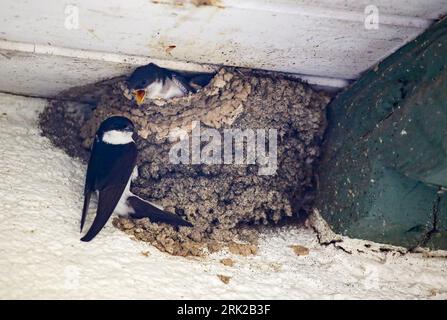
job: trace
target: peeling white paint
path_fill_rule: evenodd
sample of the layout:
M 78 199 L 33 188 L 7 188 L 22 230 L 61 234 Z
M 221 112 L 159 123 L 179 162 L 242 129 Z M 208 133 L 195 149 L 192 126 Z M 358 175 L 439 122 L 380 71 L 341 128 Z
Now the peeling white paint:
M 82 82 L 83 77 L 92 82 L 115 75 L 136 65 L 146 64 L 150 61 L 175 69 L 195 71 L 214 70 L 216 65 L 227 65 L 254 68 L 294 74 L 314 84 L 324 86 L 343 87 L 367 69 L 418 35 L 437 18 L 447 13 L 447 0 L 402 0 L 398 1 L 378 0 L 249 0 L 243 1 L 229 0 L 209 1 L 215 5 L 195 6 L 190 1 L 158 0 L 101 1 L 97 0 L 44 0 L 39 2 L 24 0 L 6 0 L 0 2 L 0 48 L 0 76 L 9 79 L 9 84 L 0 83 L 0 90 L 37 96 L 50 96 L 62 88 L 66 89 L 74 83 Z M 364 26 L 365 15 L 364 10 L 367 5 L 377 5 L 380 15 L 379 30 L 367 30 Z M 79 28 L 65 28 L 66 14 L 64 10 L 67 5 L 79 7 Z M 50 66 L 57 71 L 51 76 L 40 73 Z M 25 73 L 36 72 L 34 79 L 24 83 Z M 46 88 L 39 84 L 38 75 L 48 79 Z M 7 58 L 14 55 L 20 59 Z

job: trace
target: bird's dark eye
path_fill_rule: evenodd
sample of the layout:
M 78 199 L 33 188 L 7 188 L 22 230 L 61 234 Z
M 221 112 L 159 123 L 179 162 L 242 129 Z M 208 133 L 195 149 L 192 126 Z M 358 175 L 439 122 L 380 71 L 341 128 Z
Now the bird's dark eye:
M 142 82 L 142 85 L 146 85 L 147 83 L 146 79 L 145 81 L 144 79 Z

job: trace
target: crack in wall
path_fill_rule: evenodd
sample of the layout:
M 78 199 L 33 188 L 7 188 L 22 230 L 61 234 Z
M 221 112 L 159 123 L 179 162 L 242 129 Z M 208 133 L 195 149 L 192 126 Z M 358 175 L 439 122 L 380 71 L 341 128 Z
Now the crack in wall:
M 433 236 L 435 234 L 440 232 L 439 228 L 440 206 L 441 201 L 444 194 L 446 190 L 442 187 L 439 187 L 436 196 L 435 200 L 433 201 L 432 212 L 432 228 L 428 231 L 425 234 L 420 242 L 414 247 L 409 250 L 412 252 L 418 247 L 421 247 L 426 246 Z

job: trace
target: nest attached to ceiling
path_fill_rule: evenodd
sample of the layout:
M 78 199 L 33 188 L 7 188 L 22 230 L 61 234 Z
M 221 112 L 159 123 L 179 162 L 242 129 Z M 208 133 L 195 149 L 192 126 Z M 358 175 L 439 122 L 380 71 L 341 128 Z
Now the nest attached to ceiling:
M 175 212 L 194 224 L 194 228 L 182 228 L 178 230 L 168 225 L 151 223 L 148 219 L 135 221 L 116 217 L 112 224 L 138 239 L 149 242 L 161 250 L 177 255 L 201 255 L 205 248 L 214 251 L 237 240 L 254 242 L 256 238 L 254 230 L 243 226 L 276 223 L 286 217 L 298 216 L 310 210 L 314 199 L 315 165 L 320 153 L 320 145 L 326 125 L 325 108 L 330 99 L 327 94 L 312 90 L 308 85 L 278 76 L 256 74 L 249 70 L 223 68 L 213 79 L 209 85 L 197 93 L 186 97 L 167 100 L 151 100 L 140 106 L 125 98 L 122 89 L 122 77 L 79 88 L 75 88 L 61 94 L 64 99 L 94 104 L 94 108 L 79 108 L 76 103 L 57 100 L 51 103 L 41 115 L 41 127 L 44 134 L 56 145 L 71 155 L 86 160 L 93 137 L 100 123 L 110 115 L 124 115 L 134 122 L 139 133 L 136 141 L 139 152 L 139 177 L 132 186 L 132 191 L 141 197 L 161 205 L 168 211 Z M 261 164 L 174 164 L 170 162 L 169 153 L 174 144 L 178 143 L 181 136 L 189 135 L 199 120 L 201 129 L 213 128 L 222 133 L 224 129 L 277 129 L 277 169 L 274 175 L 258 175 Z

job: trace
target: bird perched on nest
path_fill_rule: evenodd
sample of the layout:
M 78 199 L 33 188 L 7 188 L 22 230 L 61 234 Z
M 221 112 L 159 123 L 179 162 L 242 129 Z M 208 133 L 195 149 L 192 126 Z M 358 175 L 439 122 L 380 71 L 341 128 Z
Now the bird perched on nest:
M 136 165 L 137 153 L 137 148 L 133 139 L 134 125 L 129 119 L 119 116 L 112 116 L 101 123 L 96 133 L 87 170 L 84 192 L 84 204 L 81 219 L 81 233 L 83 228 L 89 205 L 91 194 L 97 191 L 98 199 L 98 206 L 96 215 L 92 224 L 82 241 L 90 241 L 97 235 L 106 223 L 113 212 L 119 215 L 137 219 L 147 217 L 153 222 L 161 222 L 177 226 L 191 226 L 193 225 L 175 214 L 164 211 L 155 205 L 134 195 L 130 190 L 130 184 L 138 175 L 138 169 Z
M 203 74 L 190 76 L 184 75 L 174 71 L 157 66 L 156 64 L 151 63 L 147 65 L 139 67 L 133 72 L 127 81 L 127 87 L 124 94 L 129 98 L 134 99 L 139 106 L 147 99 L 170 99 L 176 97 L 182 97 L 195 92 L 208 84 L 214 75 L 210 74 Z M 131 96 L 127 96 L 130 91 Z

